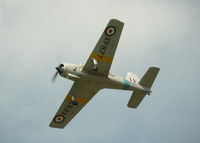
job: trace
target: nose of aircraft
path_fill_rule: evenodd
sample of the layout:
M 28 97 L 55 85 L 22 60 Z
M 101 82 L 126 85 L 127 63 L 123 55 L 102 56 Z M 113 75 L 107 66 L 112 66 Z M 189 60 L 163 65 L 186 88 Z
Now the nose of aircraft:
M 62 74 L 64 71 L 64 64 L 61 64 L 57 67 L 56 68 L 57 72 L 60 74 Z
M 60 64 L 59 66 L 55 68 L 57 70 L 53 77 L 52 76 L 52 81 L 53 83 L 56 79 L 59 72 L 60 75 L 63 74 L 64 70 L 64 64 Z

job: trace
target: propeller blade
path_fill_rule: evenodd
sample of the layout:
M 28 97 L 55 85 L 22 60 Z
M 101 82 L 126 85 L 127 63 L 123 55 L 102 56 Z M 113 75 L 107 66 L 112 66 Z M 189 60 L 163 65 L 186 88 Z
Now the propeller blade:
M 55 82 L 56 79 L 58 74 L 58 71 L 57 71 L 52 78 L 52 82 Z

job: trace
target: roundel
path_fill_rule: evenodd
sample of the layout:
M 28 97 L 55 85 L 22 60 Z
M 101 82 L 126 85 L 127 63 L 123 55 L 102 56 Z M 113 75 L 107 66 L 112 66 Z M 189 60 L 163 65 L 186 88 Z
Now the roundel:
M 55 117 L 54 120 L 56 123 L 60 123 L 64 121 L 65 119 L 66 118 L 62 115 L 59 115 Z
M 107 36 L 111 36 L 115 34 L 116 30 L 117 29 L 113 26 L 110 26 L 105 29 L 105 33 Z

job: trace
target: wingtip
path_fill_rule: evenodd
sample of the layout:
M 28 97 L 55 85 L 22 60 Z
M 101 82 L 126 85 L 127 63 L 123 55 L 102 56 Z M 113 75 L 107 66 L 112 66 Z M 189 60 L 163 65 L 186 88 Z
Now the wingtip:
M 65 127 L 54 126 L 56 125 L 49 124 L 49 127 L 53 128 L 62 129 Z
M 115 22 L 119 22 L 123 24 L 125 23 L 120 20 L 114 18 L 109 20 Z
M 161 69 L 158 67 L 150 67 L 151 69 L 155 69 L 159 71 Z
M 137 109 L 138 106 L 132 106 L 128 104 L 127 103 L 127 107 L 134 109 Z

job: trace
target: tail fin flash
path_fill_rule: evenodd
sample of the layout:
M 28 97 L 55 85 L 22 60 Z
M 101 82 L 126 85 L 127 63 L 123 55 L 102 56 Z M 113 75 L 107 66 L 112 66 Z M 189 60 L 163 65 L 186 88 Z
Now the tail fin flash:
M 139 79 L 137 75 L 133 73 L 129 72 L 128 72 L 126 76 L 126 80 L 127 80 L 133 83 L 138 83 L 139 81 Z
M 139 84 L 145 88 L 149 89 L 149 91 L 151 87 L 160 69 L 156 67 L 150 67 L 143 77 L 142 78 L 138 83 Z M 134 91 L 129 101 L 127 106 L 131 108 L 137 108 L 138 106 L 141 102 L 147 93 L 147 92 L 142 91 L 138 90 Z

